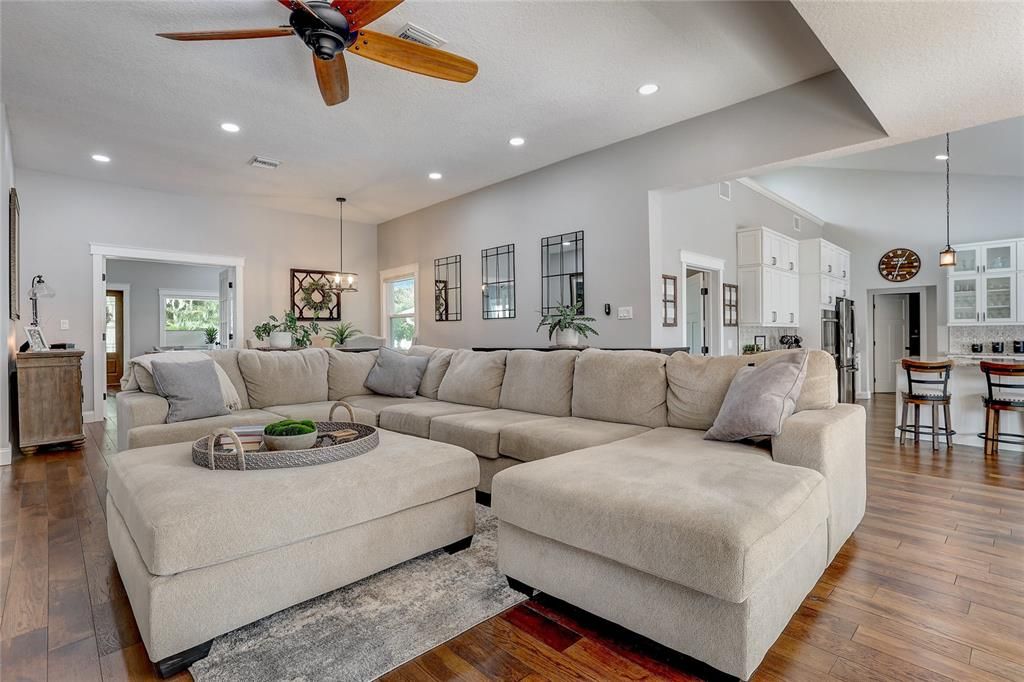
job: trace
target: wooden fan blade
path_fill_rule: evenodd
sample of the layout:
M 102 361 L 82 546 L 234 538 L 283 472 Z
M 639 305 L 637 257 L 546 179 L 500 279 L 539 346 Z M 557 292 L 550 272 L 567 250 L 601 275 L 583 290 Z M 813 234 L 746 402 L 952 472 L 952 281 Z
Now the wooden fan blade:
M 211 31 L 168 33 L 158 33 L 157 36 L 172 40 L 181 41 L 235 40 L 246 39 L 280 37 L 293 35 L 295 31 L 289 26 L 283 26 L 274 28 L 258 29 L 247 29 L 220 31 Z
M 332 0 L 331 5 L 342 13 L 348 21 L 351 30 L 362 28 L 398 6 L 404 0 Z
M 344 58 L 344 51 L 339 51 L 332 61 L 324 60 L 313 55 L 314 68 L 321 94 L 326 105 L 331 106 L 341 103 L 347 100 L 349 96 L 349 86 L 347 68 Z
M 368 30 L 360 30 L 357 40 L 348 50 L 363 57 L 408 71 L 441 79 L 458 82 L 468 82 L 476 76 L 478 67 L 474 62 L 458 55 L 388 35 Z

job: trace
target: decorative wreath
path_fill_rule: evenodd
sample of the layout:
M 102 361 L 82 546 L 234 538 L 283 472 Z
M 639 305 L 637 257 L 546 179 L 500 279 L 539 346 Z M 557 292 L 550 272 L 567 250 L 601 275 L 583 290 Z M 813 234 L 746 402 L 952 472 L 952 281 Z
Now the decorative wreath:
M 326 281 L 312 281 L 301 288 L 303 305 L 313 313 L 321 313 L 329 311 L 334 306 L 334 295 Z

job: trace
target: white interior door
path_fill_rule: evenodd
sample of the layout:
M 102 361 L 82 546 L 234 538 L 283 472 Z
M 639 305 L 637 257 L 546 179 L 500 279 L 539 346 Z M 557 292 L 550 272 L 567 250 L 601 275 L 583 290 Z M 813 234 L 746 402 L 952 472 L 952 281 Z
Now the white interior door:
M 873 296 L 874 306 L 874 392 L 885 393 L 894 393 L 897 389 L 897 376 L 900 360 L 907 355 L 907 349 L 909 345 L 908 310 L 908 294 L 886 294 Z
M 223 268 L 219 274 L 219 330 L 218 343 L 220 348 L 229 348 L 234 346 L 235 295 L 235 291 L 233 279 L 234 268 Z

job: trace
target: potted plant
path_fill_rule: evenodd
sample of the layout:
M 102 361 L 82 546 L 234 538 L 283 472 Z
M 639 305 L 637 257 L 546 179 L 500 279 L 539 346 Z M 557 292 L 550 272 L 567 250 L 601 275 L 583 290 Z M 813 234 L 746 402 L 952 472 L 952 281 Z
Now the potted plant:
M 211 325 L 203 330 L 207 345 L 214 349 L 216 347 L 219 331 L 217 327 Z
M 598 332 L 586 323 L 595 322 L 594 318 L 581 315 L 582 301 L 572 305 L 558 305 L 554 314 L 542 315 L 536 331 L 538 331 L 547 324 L 550 341 L 553 336 L 556 346 L 579 346 L 580 335 L 585 338 L 592 334 L 596 336 Z
M 326 330 L 325 335 L 332 343 L 336 347 L 342 347 L 348 339 L 363 332 L 357 328 L 356 329 L 353 322 L 341 322 L 335 327 Z
M 275 315 L 269 316 L 268 320 L 254 327 L 253 332 L 258 340 L 269 339 L 270 348 L 289 348 L 293 346 L 300 348 L 305 348 L 311 345 L 313 335 L 318 334 L 320 330 L 319 324 L 314 321 L 308 325 L 300 324 L 294 312 L 286 312 L 280 321 Z
M 756 354 L 762 352 L 761 346 L 756 344 L 744 344 L 742 350 L 744 355 Z

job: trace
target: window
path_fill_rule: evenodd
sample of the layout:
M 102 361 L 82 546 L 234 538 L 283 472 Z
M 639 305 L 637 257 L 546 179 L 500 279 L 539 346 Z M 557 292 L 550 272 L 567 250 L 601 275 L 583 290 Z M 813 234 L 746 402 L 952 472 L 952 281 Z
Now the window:
M 106 306 L 105 349 L 107 353 L 116 353 L 118 349 L 116 332 L 118 323 L 117 318 L 117 301 L 116 297 L 108 293 L 106 296 L 105 308 Z
M 160 345 L 165 346 L 202 346 L 206 344 L 204 330 L 210 327 L 220 328 L 220 304 L 218 292 L 195 291 L 187 291 L 160 289 Z
M 662 275 L 662 323 L 663 327 L 673 327 L 677 326 L 677 315 L 678 307 L 677 303 L 678 293 L 678 280 L 676 276 L 668 275 Z
M 387 337 L 388 345 L 392 348 L 406 350 L 411 346 L 416 335 L 415 302 L 415 276 L 408 276 L 384 282 L 385 308 L 387 319 Z

